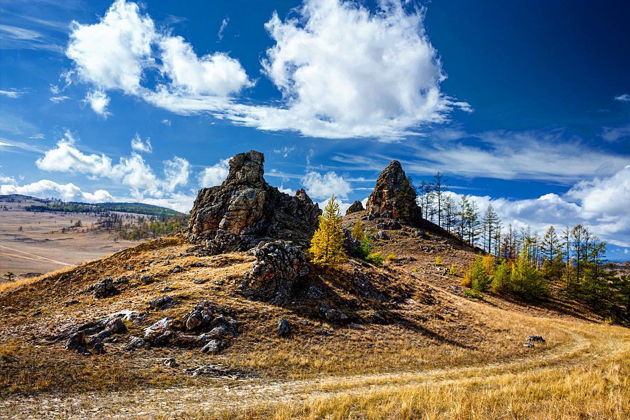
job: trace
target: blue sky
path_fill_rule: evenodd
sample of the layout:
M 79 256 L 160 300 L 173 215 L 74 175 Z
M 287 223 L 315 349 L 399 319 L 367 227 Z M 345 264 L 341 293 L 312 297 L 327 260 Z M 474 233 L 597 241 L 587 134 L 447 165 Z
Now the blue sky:
M 119 200 L 148 202 L 188 210 L 199 187 L 219 184 L 226 171 L 225 158 L 251 148 L 265 153 L 267 178 L 271 184 L 291 191 L 303 187 L 320 203 L 334 193 L 346 203 L 367 198 L 378 172 L 392 159 L 399 159 L 414 181 L 429 180 L 436 170 L 443 171 L 454 194 L 469 194 L 482 208 L 491 202 L 506 222 L 541 230 L 549 224 L 586 224 L 610 244 L 609 257 L 627 260 L 630 243 L 630 60 L 629 3 L 611 0 L 604 6 L 591 1 L 441 1 L 428 2 L 312 0 L 296 1 L 174 1 L 0 0 L 0 193 L 18 193 L 85 201 Z

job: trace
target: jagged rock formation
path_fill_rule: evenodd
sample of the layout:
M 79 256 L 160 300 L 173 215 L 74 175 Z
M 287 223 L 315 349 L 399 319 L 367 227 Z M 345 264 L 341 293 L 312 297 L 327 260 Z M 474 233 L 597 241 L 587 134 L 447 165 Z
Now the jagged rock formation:
M 361 203 L 362 202 L 357 200 L 353 202 L 347 210 L 346 213 L 346 215 L 364 210 L 363 204 Z
M 260 244 L 253 250 L 256 260 L 252 269 L 241 286 L 243 294 L 250 298 L 258 300 L 269 301 L 275 304 L 282 305 L 289 303 L 298 281 L 308 275 L 309 269 L 305 254 L 302 248 L 289 241 L 275 241 Z
M 368 199 L 366 208 L 369 215 L 391 218 L 410 222 L 414 222 L 420 219 L 421 215 L 420 208 L 416 202 L 416 193 L 409 179 L 406 175 L 401 165 L 398 161 L 394 160 L 379 174 L 374 191 L 371 194 Z
M 308 241 L 316 229 L 321 209 L 311 201 L 304 190 L 300 190 L 292 197 L 267 184 L 263 176 L 264 154 L 254 151 L 235 155 L 230 161 L 228 178 L 219 186 L 200 190 L 190 215 L 189 230 L 189 239 L 196 242 L 207 241 L 207 245 L 215 253 L 236 250 L 246 250 L 265 240 L 281 239 L 297 241 Z

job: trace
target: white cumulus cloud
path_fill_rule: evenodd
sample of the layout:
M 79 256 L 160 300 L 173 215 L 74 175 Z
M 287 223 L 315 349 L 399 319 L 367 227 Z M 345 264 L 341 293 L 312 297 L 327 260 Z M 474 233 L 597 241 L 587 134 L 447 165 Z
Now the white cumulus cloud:
M 93 111 L 98 114 L 105 118 L 107 118 L 110 114 L 107 110 L 110 100 L 108 96 L 104 91 L 100 90 L 93 90 L 88 92 L 85 98 L 85 102 L 89 104 Z
M 147 195 L 155 197 L 162 197 L 166 194 L 174 192 L 177 188 L 185 186 L 188 182 L 190 171 L 190 165 L 188 161 L 179 157 L 164 161 L 163 177 L 157 176 L 153 170 L 138 153 L 133 152 L 130 156 L 124 156 L 120 158 L 118 163 L 114 164 L 111 158 L 103 154 L 86 154 L 80 151 L 75 145 L 75 141 L 70 133 L 66 133 L 65 137 L 57 143 L 56 147 L 45 152 L 43 157 L 37 159 L 36 164 L 40 170 L 85 174 L 97 178 L 107 178 L 130 187 L 132 194 L 136 197 Z
M 15 194 L 28 195 L 43 198 L 58 198 L 66 201 L 73 200 L 78 200 L 90 202 L 97 202 L 112 201 L 113 198 L 109 192 L 101 189 L 97 190 L 92 193 L 86 192 L 82 192 L 80 188 L 74 184 L 70 183 L 64 184 L 60 184 L 50 180 L 44 179 L 29 184 L 21 185 L 21 186 L 14 183 L 8 184 L 0 185 L 0 195 L 11 194 Z
M 132 139 L 131 142 L 131 146 L 132 150 L 139 152 L 152 153 L 152 145 L 149 137 L 144 140 L 138 135 L 140 134 L 136 134 Z
M 203 188 L 211 187 L 220 185 L 227 177 L 229 170 L 229 159 L 224 159 L 216 164 L 209 167 L 204 168 L 202 172 L 199 175 L 199 185 Z
M 74 62 L 77 73 L 81 80 L 100 89 L 118 89 L 141 98 L 154 105 L 183 115 L 203 112 L 262 130 L 292 130 L 307 136 L 331 138 L 370 137 L 390 139 L 412 134 L 423 125 L 445 121 L 449 112 L 456 108 L 470 111 L 469 104 L 456 101 L 441 92 L 440 85 L 445 78 L 437 53 L 425 34 L 422 11 L 407 11 L 401 0 L 380 1 L 376 12 L 350 0 L 305 0 L 294 16 L 283 20 L 275 13 L 265 26 L 274 43 L 261 63 L 265 74 L 283 95 L 280 105 L 253 105 L 235 100 L 234 95 L 253 85 L 239 61 L 219 51 L 199 57 L 185 38 L 158 31 L 150 16 L 141 14 L 136 3 L 116 0 L 97 24 L 73 24 L 71 40 L 66 53 Z M 152 71 L 160 76 L 154 88 L 143 84 L 145 73 Z
M 309 196 L 318 199 L 327 199 L 333 195 L 340 198 L 347 198 L 348 194 L 352 191 L 350 184 L 341 176 L 338 175 L 334 172 L 327 172 L 325 175 L 312 171 L 306 174 L 302 179 L 302 184 L 305 188 Z

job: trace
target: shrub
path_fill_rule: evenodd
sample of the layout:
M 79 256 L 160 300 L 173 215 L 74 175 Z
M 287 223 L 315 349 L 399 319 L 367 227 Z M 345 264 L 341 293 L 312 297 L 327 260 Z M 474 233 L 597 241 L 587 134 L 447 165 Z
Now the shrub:
M 456 264 L 451 264 L 451 265 L 449 268 L 449 275 L 456 276 L 459 274 L 459 271 Z
M 489 278 L 491 278 L 494 272 L 495 268 L 495 259 L 493 255 L 491 254 L 486 254 L 482 259 L 483 266 L 485 271 Z
M 482 294 L 478 291 L 474 289 L 467 289 L 463 291 L 464 295 L 470 298 L 479 299 L 483 299 L 483 298 Z
M 366 258 L 367 261 L 373 264 L 378 266 L 382 265 L 382 264 L 385 259 L 381 252 L 373 252 L 375 253 L 370 253 Z
M 462 285 L 473 288 L 473 289 L 478 291 L 482 291 L 486 290 L 490 282 L 490 278 L 488 275 L 484 266 L 483 259 L 478 255 L 475 260 L 469 269 L 466 273 L 462 282 Z
M 510 292 L 510 266 L 505 261 L 501 261 L 495 268 L 492 278 L 490 287 L 493 292 L 500 293 L 505 293 Z
M 443 263 L 442 264 L 442 260 L 441 256 L 437 255 L 435 259 L 435 263 L 433 263 L 437 266 L 441 266 Z
M 532 300 L 539 299 L 547 295 L 548 291 L 547 283 L 543 275 L 529 259 L 527 252 L 523 252 L 516 261 L 512 268 L 510 276 L 510 283 L 511 291 L 525 299 Z
M 391 253 L 389 253 L 385 258 L 386 261 L 392 261 L 396 259 L 396 258 L 395 254 Z
M 351 236 L 356 240 L 361 243 L 364 241 L 366 234 L 363 224 L 362 224 L 361 220 L 357 220 L 353 226 L 351 233 Z

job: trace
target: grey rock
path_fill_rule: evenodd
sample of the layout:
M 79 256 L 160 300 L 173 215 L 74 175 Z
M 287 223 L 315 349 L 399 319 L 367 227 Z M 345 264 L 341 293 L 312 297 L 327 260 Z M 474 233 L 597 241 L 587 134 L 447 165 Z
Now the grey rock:
M 390 238 L 390 236 L 385 232 L 381 230 L 379 230 L 375 235 L 377 239 L 382 240 L 389 240 Z
M 252 269 L 245 278 L 241 286 L 241 290 L 245 296 L 252 299 L 265 301 L 280 305 L 288 304 L 292 299 L 294 290 L 300 280 L 309 273 L 308 263 L 303 249 L 294 242 L 284 241 L 274 241 L 260 244 L 253 250 L 256 260 Z
M 278 336 L 282 337 L 286 337 L 290 335 L 291 333 L 292 327 L 289 321 L 288 321 L 284 318 L 280 318 L 277 325 L 277 332 Z
M 165 334 L 168 336 L 173 329 L 175 319 L 167 317 L 159 320 L 144 330 L 144 339 L 152 343 L 166 339 Z
M 337 309 L 330 308 L 326 305 L 322 305 L 320 310 L 328 321 L 338 323 L 343 323 L 348 321 L 349 317 L 343 312 Z
M 214 339 L 210 339 L 202 348 L 201 351 L 206 354 L 217 354 L 221 352 L 226 347 L 225 343 L 221 340 Z
M 149 344 L 143 339 L 143 338 L 135 336 L 131 336 L 130 339 L 129 343 L 123 348 L 128 351 L 129 351 L 145 347 Z
M 108 277 L 93 286 L 94 298 L 101 299 L 111 297 L 119 294 L 120 292 L 114 285 L 111 277 Z
M 65 345 L 65 349 L 75 351 L 79 353 L 85 354 L 89 354 L 89 351 L 87 349 L 87 345 L 85 333 L 81 331 L 70 334 L 68 339 Z
M 358 201 L 354 201 L 348 208 L 346 212 L 346 215 L 364 210 L 363 204 L 360 201 L 356 200 Z
M 321 299 L 325 297 L 326 296 L 325 292 L 320 289 L 319 287 L 312 285 L 307 290 L 307 295 L 309 298 L 316 299 Z
M 142 277 L 141 275 L 140 281 L 144 284 L 149 284 L 154 282 L 155 281 L 151 275 L 143 275 Z
M 527 339 L 527 341 L 532 342 L 539 342 L 544 343 L 545 341 L 545 339 L 541 336 L 528 336 Z
M 168 295 L 149 301 L 148 304 L 150 309 L 159 310 L 167 309 L 172 307 L 178 304 L 178 303 L 173 296 Z
M 394 160 L 382 171 L 377 179 L 375 188 L 368 198 L 366 209 L 369 214 L 379 214 L 383 217 L 397 219 L 407 221 L 415 221 L 419 219 L 421 214 L 420 209 L 416 202 L 416 192 L 410 180 L 406 175 L 398 161 Z
M 523 348 L 524 347 L 532 348 L 535 347 L 534 344 L 530 343 L 531 342 L 527 342 L 523 344 Z
M 299 190 L 293 197 L 283 193 L 271 186 L 264 180 L 263 155 L 255 151 L 234 155 L 230 162 L 229 172 L 225 181 L 219 186 L 200 190 L 191 211 L 188 232 L 189 239 L 195 242 L 205 242 L 209 254 L 230 251 L 243 251 L 251 248 L 266 238 L 308 241 L 316 229 L 321 211 L 317 205 L 313 203 L 303 190 Z
M 163 364 L 167 367 L 172 368 L 176 368 L 180 365 L 179 364 L 174 358 L 171 357 L 164 359 Z

